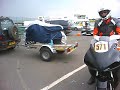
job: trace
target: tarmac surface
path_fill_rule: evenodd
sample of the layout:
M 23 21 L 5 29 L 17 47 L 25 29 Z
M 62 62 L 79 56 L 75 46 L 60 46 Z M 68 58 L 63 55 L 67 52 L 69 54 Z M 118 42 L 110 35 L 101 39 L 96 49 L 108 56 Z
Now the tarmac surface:
M 76 33 L 73 33 L 71 37 L 71 35 L 68 35 L 68 43 L 73 43 L 78 42 L 79 44 L 78 48 L 70 54 L 69 55 L 63 54 L 62 55 L 56 54 L 51 62 L 46 62 L 41 60 L 39 56 L 39 50 L 35 49 L 28 49 L 25 47 L 21 45 L 24 44 L 24 41 L 21 42 L 19 47 L 16 47 L 15 50 L 10 51 L 10 50 L 0 52 L 0 90 L 95 90 L 95 84 L 91 85 L 88 85 L 87 82 L 90 76 L 90 75 L 87 68 L 84 64 L 83 58 L 85 54 L 89 47 L 91 39 L 94 37 L 90 36 L 76 36 Z M 119 88 L 116 90 L 120 90 Z M 50 87 L 49 88 L 49 89 L 46 88 Z

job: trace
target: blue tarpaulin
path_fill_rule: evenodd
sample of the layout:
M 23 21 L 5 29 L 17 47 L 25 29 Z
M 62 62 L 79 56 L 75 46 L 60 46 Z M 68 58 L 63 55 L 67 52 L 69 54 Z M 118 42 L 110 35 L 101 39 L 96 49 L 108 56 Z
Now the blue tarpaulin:
M 60 26 L 53 26 L 55 25 L 51 26 L 44 26 L 37 24 L 33 24 L 29 26 L 26 30 L 26 41 L 31 41 L 43 43 L 50 43 L 51 40 L 59 39 L 63 38 L 62 37 L 61 31 L 64 29 Z

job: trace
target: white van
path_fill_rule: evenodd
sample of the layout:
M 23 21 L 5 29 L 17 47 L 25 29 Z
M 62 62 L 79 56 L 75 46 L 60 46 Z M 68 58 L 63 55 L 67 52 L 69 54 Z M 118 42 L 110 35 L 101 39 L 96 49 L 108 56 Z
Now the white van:
M 73 25 L 71 26 L 72 30 L 78 31 L 76 30 L 83 30 L 81 29 L 85 26 L 85 22 L 90 23 L 89 20 L 90 19 L 74 19 L 76 20 L 72 20 Z

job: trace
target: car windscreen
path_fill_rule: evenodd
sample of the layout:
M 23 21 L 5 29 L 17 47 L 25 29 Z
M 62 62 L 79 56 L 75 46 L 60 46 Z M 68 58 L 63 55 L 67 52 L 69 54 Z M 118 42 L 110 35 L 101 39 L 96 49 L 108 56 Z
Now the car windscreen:
M 13 26 L 14 25 L 12 21 L 8 20 L 5 20 L 1 21 L 1 26 L 2 30 L 7 30 L 8 28 Z

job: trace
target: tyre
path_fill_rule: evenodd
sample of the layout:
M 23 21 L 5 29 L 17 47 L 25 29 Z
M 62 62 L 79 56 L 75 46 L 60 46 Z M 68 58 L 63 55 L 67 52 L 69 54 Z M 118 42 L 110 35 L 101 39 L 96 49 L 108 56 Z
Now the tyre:
M 103 82 L 98 80 L 97 79 L 96 90 L 108 90 L 107 87 L 108 82 L 107 81 Z
M 96 90 L 109 90 L 105 88 L 100 88 L 96 87 Z
M 15 40 L 19 39 L 18 28 L 15 26 L 11 26 L 13 27 L 10 27 L 8 31 L 9 37 Z
M 114 86 L 110 83 L 108 83 L 108 89 L 106 90 L 116 90 L 112 87 Z
M 97 86 L 96 85 L 96 90 L 116 90 L 112 87 L 114 86 L 110 83 L 107 83 L 107 87 L 105 88 L 100 88 Z
M 47 61 L 47 62 L 51 61 L 51 59 L 53 56 L 53 54 L 50 49 L 46 47 L 42 47 L 40 50 L 40 57 L 43 61 Z
M 110 88 L 96 88 L 96 90 L 116 90 L 112 88 L 112 87 Z

